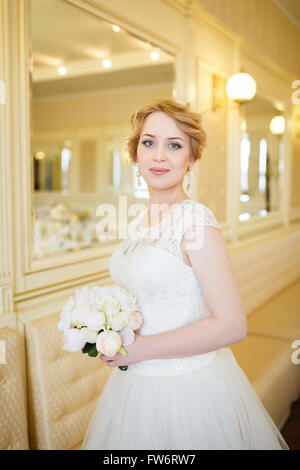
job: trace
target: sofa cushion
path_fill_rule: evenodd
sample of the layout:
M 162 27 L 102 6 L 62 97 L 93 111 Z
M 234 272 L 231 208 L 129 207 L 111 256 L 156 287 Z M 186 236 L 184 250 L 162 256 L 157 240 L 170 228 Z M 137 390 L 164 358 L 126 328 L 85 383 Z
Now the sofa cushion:
M 5 363 L 0 364 L 0 450 L 8 449 L 25 450 L 29 449 L 27 423 L 25 384 L 22 359 L 23 353 L 23 338 L 13 329 L 5 327 L 0 329 L 0 340 L 4 342 L 5 346 Z
M 257 309 L 248 316 L 248 332 L 254 334 L 262 334 L 267 336 L 271 336 L 275 338 L 284 338 L 292 341 L 300 338 L 300 309 L 299 305 L 300 295 L 300 280 L 282 291 L 261 307 Z
M 245 373 L 262 402 L 275 423 L 280 428 L 284 422 L 289 411 L 290 404 L 297 399 L 300 393 L 300 366 L 292 363 L 292 354 L 294 351 L 291 347 L 291 340 L 281 339 L 257 335 L 249 334 L 244 341 L 229 346 L 238 363 Z
M 99 359 L 90 357 L 80 352 L 70 352 L 63 350 L 62 331 L 56 328 L 61 314 L 57 313 L 30 321 L 25 324 L 28 376 L 29 410 L 30 449 L 75 449 L 82 441 L 98 399 L 111 370 L 104 362 Z

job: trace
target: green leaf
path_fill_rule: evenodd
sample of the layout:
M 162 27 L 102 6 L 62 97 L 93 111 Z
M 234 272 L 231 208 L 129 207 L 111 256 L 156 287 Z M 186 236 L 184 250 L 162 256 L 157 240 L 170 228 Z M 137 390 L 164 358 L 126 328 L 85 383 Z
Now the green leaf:
M 128 354 L 123 348 L 122 346 L 121 346 L 118 352 L 120 352 L 122 355 L 127 356 Z
M 92 346 L 89 351 L 88 354 L 89 356 L 94 357 L 98 357 L 99 353 L 96 347 L 96 344 L 92 344 Z
M 102 312 L 106 314 L 106 309 L 107 301 L 105 301 L 102 306 L 100 310 Z
M 83 349 L 82 350 L 83 353 L 87 353 L 89 356 L 93 357 L 97 357 L 99 354 L 98 349 L 97 351 L 96 344 L 94 343 L 86 343 Z
M 82 348 L 82 352 L 84 353 L 88 353 L 89 350 L 91 345 L 90 343 L 86 343 L 84 347 Z
M 104 324 L 103 325 L 104 331 L 107 331 L 108 330 L 109 322 L 108 324 L 108 319 L 106 316 L 106 320 Z

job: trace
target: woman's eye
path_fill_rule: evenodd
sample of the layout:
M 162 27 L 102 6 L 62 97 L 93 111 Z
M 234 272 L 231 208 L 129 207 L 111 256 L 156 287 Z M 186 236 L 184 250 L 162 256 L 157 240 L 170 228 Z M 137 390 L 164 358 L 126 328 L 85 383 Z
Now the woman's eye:
M 142 142 L 147 148 L 149 145 L 147 145 L 148 143 L 152 144 L 153 142 L 149 140 L 146 140 Z
M 146 146 L 147 147 L 152 147 L 154 144 L 154 142 L 150 140 L 146 140 L 141 142 L 143 143 L 142 144 Z M 170 145 L 172 149 L 177 149 L 181 148 L 181 145 L 175 142 L 168 144 Z
M 181 148 L 181 145 L 177 143 L 172 143 L 169 145 L 173 146 L 175 146 L 171 148 L 175 149 Z

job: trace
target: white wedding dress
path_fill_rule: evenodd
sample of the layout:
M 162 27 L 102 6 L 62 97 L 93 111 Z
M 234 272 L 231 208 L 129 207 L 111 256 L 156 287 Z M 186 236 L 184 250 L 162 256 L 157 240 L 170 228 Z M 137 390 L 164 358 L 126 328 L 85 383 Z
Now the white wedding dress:
M 224 449 L 243 450 L 270 449 L 289 450 L 287 444 L 242 370 L 229 347 L 224 347 L 215 351 L 193 356 L 181 358 L 147 360 L 129 365 L 127 371 L 122 371 L 117 367 L 113 369 L 100 396 L 82 445 L 81 449 L 112 450 L 135 450 L 139 449 L 154 450 L 213 450 Z M 144 322 L 138 334 L 150 335 L 181 327 L 211 315 L 206 305 L 198 282 L 192 268 L 185 263 L 180 247 L 183 234 L 189 226 L 200 227 L 207 226 L 220 227 L 212 211 L 197 201 L 186 199 L 171 209 L 159 224 L 148 229 L 139 225 L 146 211 L 142 212 L 129 223 L 128 238 L 120 243 L 110 259 L 110 273 L 113 280 L 133 293 L 139 299 Z

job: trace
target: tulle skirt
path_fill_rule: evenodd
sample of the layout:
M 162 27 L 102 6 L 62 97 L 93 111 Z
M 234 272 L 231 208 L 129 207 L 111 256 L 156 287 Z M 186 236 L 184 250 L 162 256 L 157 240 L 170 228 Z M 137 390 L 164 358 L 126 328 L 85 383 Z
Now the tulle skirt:
M 245 374 L 238 364 L 231 350 L 227 347 L 217 350 L 213 360 L 201 369 L 170 376 L 145 376 L 134 373 L 130 365 L 126 371 L 115 368 L 111 373 L 100 396 L 87 430 L 81 449 L 106 450 L 239 450 L 290 450 L 280 432 L 268 413 Z

